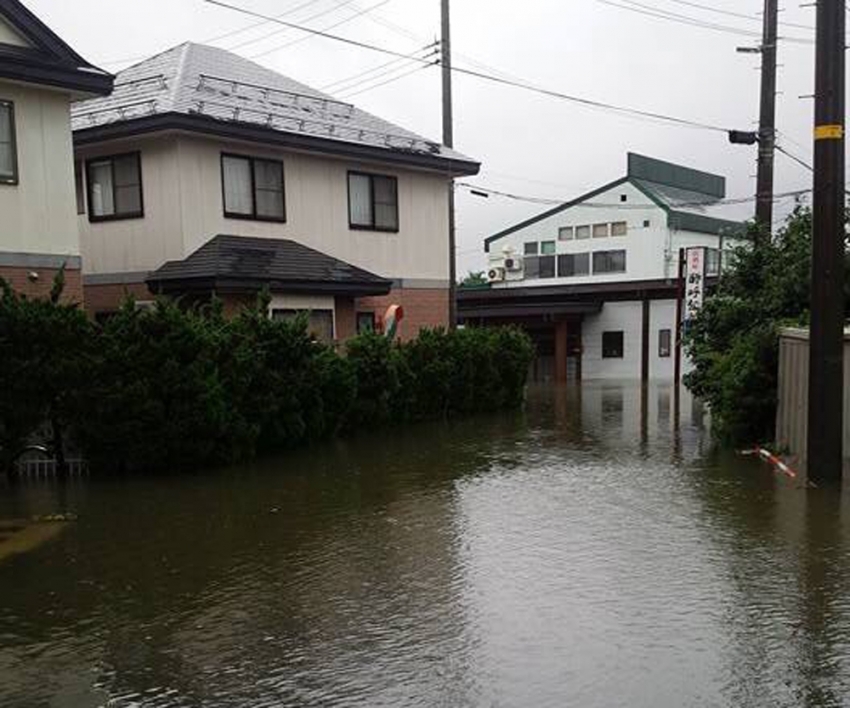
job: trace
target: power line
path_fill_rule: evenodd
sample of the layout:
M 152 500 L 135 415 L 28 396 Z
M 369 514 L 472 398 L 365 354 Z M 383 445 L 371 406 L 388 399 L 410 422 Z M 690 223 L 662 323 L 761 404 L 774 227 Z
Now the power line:
M 347 85 L 334 89 L 334 93 L 346 93 L 360 86 L 383 78 L 383 77 L 392 75 L 401 70 L 408 69 L 411 64 L 415 64 L 417 69 L 425 69 L 430 65 L 423 65 L 413 61 L 403 62 L 397 59 L 395 63 L 402 62 L 401 64 L 377 73 L 372 73 L 371 75 L 360 78 L 353 81 L 349 81 Z M 426 58 L 433 60 L 436 52 L 433 49 L 430 55 L 422 58 Z
M 751 21 L 762 22 L 760 18 L 750 15 L 725 9 L 719 8 L 715 6 L 698 3 L 687 0 L 666 0 L 668 2 L 695 8 L 723 15 L 746 19 Z M 809 30 L 814 30 L 814 26 L 781 21 L 778 24 L 790 27 Z
M 407 77 L 412 74 L 426 69 L 439 63 L 438 61 L 432 61 L 430 64 L 417 66 L 411 70 L 377 83 L 353 92 L 354 93 L 347 93 L 342 97 L 345 99 L 349 99 L 353 97 L 380 87 Z
M 760 33 L 742 28 L 719 24 L 672 12 L 631 0 L 621 0 L 617 2 L 610 0 L 596 0 L 600 3 L 639 14 L 694 27 L 727 33 L 735 35 L 757 38 L 761 37 Z M 795 43 L 810 45 L 814 45 L 814 40 L 802 38 L 784 36 L 779 38 L 780 40 Z
M 383 75 L 381 70 L 406 61 L 402 59 L 395 59 L 378 65 L 369 69 L 357 73 L 342 79 L 337 80 L 321 87 L 320 91 L 337 90 L 344 91 L 351 87 L 340 87 L 341 84 L 347 84 L 362 77 L 379 72 Z M 408 55 L 408 59 L 413 59 L 423 52 L 435 48 L 436 42 L 423 47 Z M 371 78 L 378 78 L 376 76 Z
M 264 20 L 257 22 L 214 36 L 199 40 L 203 44 L 216 42 L 227 38 L 256 28 L 266 24 L 272 20 Z M 140 55 L 121 59 L 98 62 L 104 65 L 112 65 L 129 63 L 147 59 L 150 55 Z M 306 1 L 274 17 L 277 18 L 286 17 L 320 1 L 321 0 L 306 0 Z
M 458 182 L 457 186 L 470 190 L 518 201 L 543 205 L 560 206 L 569 202 L 570 200 L 528 196 L 503 191 L 472 184 L 467 182 Z M 756 200 L 755 196 L 719 199 L 711 202 L 702 201 L 682 202 L 670 203 L 669 207 L 676 208 L 722 206 L 729 205 L 746 204 Z M 587 201 L 578 205 L 585 207 L 626 210 L 646 210 L 646 205 L 622 203 L 604 203 Z M 800 189 L 774 195 L 774 201 L 779 201 L 809 193 L 812 189 Z
M 493 83 L 510 86 L 538 94 L 563 100 L 587 107 L 614 112 L 638 118 L 653 120 L 685 127 L 728 133 L 729 128 L 722 127 L 660 113 L 627 107 L 568 94 L 515 80 L 495 76 L 463 67 L 452 66 L 452 71 L 484 80 Z M 428 60 L 410 57 L 409 55 L 372 44 L 344 37 L 275 18 L 219 0 L 204 0 L 204 2 L 245 14 L 276 22 L 311 34 L 359 48 L 366 49 L 398 58 L 410 59 L 429 66 Z
M 229 52 L 241 48 L 245 46 L 257 43 L 278 35 L 287 31 L 287 28 L 279 28 L 260 36 L 249 39 L 234 45 L 226 48 Z M 341 9 L 355 0 L 346 0 L 341 4 L 335 7 L 325 9 L 299 21 L 303 23 L 307 23 Z
M 355 14 L 334 23 L 324 28 L 324 30 L 330 30 L 348 23 L 381 7 L 387 4 L 392 0 L 380 0 L 380 1 L 368 7 L 359 9 Z M 277 52 L 306 41 L 313 38 L 310 34 L 277 46 L 249 56 L 249 58 L 254 59 L 265 56 L 269 54 Z M 352 4 L 352 0 L 347 0 L 349 1 L 339 5 L 336 10 L 348 4 Z

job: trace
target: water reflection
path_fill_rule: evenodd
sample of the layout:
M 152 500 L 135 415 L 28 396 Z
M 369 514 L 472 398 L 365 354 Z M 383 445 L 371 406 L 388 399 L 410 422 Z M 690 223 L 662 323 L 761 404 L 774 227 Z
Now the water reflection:
M 850 695 L 847 514 L 845 498 L 826 490 L 805 491 L 757 463 L 714 451 L 699 404 L 683 395 L 678 415 L 670 387 L 604 384 L 534 391 L 525 413 L 371 435 L 229 471 L 196 477 L 94 481 L 0 488 L 0 520 L 73 510 L 81 518 L 51 542 L 0 564 L 0 705 L 5 706 L 300 706 L 838 706 Z

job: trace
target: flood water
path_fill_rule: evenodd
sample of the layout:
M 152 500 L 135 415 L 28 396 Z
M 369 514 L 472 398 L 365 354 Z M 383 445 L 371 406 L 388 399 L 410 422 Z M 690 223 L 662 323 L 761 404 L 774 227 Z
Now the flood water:
M 804 489 L 758 463 L 713 450 L 700 407 L 685 399 L 677 427 L 669 388 L 652 388 L 643 405 L 637 388 L 607 384 L 565 391 L 533 390 L 525 413 L 375 433 L 231 470 L 189 477 L 74 481 L 64 486 L 38 482 L 0 487 L 0 524 L 57 512 L 74 512 L 79 518 L 16 553 L 0 555 L 0 704 L 3 708 L 129 706 L 491 707 L 850 706 L 850 508 L 835 491 Z

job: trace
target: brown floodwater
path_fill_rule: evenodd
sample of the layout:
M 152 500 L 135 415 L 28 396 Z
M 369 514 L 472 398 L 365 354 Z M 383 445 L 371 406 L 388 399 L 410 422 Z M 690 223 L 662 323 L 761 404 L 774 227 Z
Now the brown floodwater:
M 806 490 L 757 462 L 714 449 L 700 405 L 684 399 L 678 426 L 669 388 L 653 387 L 644 400 L 635 386 L 587 383 L 582 390 L 532 390 L 525 412 L 376 432 L 236 468 L 192 476 L 74 480 L 64 485 L 42 482 L 0 486 L 0 704 L 3 708 L 62 707 L 472 707 L 850 706 L 850 506 L 835 490 Z M 76 519 L 47 528 L 33 517 L 71 513 Z

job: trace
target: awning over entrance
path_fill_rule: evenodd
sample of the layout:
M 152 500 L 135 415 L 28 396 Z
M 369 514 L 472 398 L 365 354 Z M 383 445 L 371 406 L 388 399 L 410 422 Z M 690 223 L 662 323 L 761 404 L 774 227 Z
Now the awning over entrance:
M 147 282 L 152 291 L 160 294 L 209 293 L 251 293 L 266 287 L 273 292 L 335 295 L 355 297 L 385 295 L 392 289 L 392 281 L 289 239 L 274 239 L 228 235 L 218 235 L 183 260 L 168 262 L 149 276 Z

